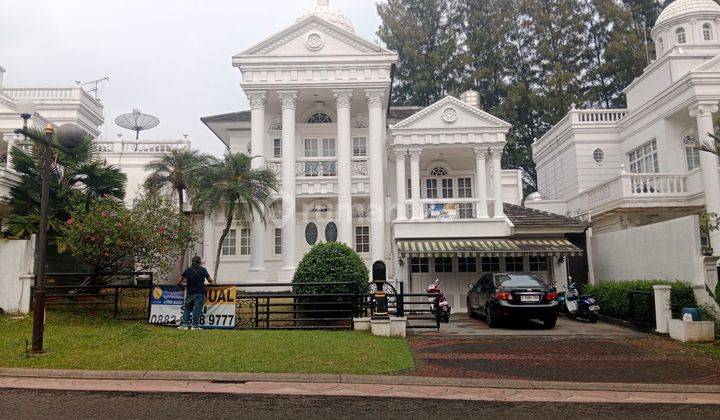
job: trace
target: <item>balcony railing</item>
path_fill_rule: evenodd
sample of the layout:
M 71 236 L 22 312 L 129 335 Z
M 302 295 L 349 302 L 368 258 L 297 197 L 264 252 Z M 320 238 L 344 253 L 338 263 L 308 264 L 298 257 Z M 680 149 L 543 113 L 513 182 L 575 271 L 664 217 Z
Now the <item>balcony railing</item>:
M 156 154 L 167 153 L 176 150 L 183 150 L 189 148 L 190 143 L 186 140 L 130 140 L 121 139 L 117 140 L 97 140 L 94 142 L 97 152 L 104 153 L 121 153 Z
M 570 111 L 569 115 L 570 115 L 573 123 L 590 123 L 594 124 L 601 123 L 614 123 L 624 118 L 627 114 L 627 110 L 623 109 L 610 109 L 588 110 L 575 109 Z
M 331 158 L 298 158 L 295 164 L 297 177 L 309 178 L 324 177 L 337 177 L 337 158 Z M 356 177 L 367 177 L 369 172 L 367 159 L 364 158 L 360 159 L 353 159 L 351 162 L 351 176 Z M 281 177 L 283 170 L 283 164 L 282 159 L 275 158 L 266 162 L 267 167 L 275 173 L 277 177 Z
M 82 103 L 98 115 L 102 116 L 103 106 L 80 86 L 73 86 L 71 87 L 1 87 L 0 91 L 11 98 L 16 101 L 27 100 L 39 103 L 52 102 L 68 102 L 77 101 Z

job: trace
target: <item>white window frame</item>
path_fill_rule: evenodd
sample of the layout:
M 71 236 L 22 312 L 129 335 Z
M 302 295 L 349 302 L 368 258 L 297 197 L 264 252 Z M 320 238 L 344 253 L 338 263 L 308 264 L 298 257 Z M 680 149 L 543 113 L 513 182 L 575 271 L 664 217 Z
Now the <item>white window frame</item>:
M 441 178 L 441 184 L 440 182 L 441 187 L 442 199 L 450 199 L 454 198 L 454 185 L 453 178 Z
M 678 44 L 686 44 L 687 40 L 686 33 L 685 29 L 681 27 L 676 30 L 676 40 Z
M 283 254 L 282 233 L 282 228 L 275 228 L 274 233 L 274 251 L 275 255 L 281 255 Z
M 458 198 L 473 198 L 473 183 L 471 177 L 457 177 L 457 189 L 458 195 L 457 193 Z
M 694 147 L 698 144 L 698 140 L 694 133 L 683 136 L 682 141 L 683 146 L 685 150 L 685 158 L 687 171 L 689 172 L 695 169 L 700 168 L 700 151 Z
M 228 233 L 223 241 L 221 249 L 221 256 L 233 256 L 237 255 L 237 229 L 229 229 Z
M 362 157 L 367 157 L 367 138 L 363 136 L 353 137 L 353 157 L 359 158 Z
M 713 39 L 713 35 L 712 26 L 708 23 L 706 23 L 702 25 L 702 30 L 703 40 L 708 41 L 714 40 Z
M 425 198 L 432 199 L 438 199 L 438 178 L 426 178 L 425 187 Z
M 370 227 L 366 225 L 360 226 L 355 226 L 355 248 L 356 252 L 361 253 L 370 253 Z
M 660 170 L 656 139 L 653 139 L 634 149 L 627 153 L 627 157 L 631 174 L 632 173 L 658 173 Z
M 274 138 L 273 141 L 273 157 L 276 158 L 281 158 L 282 156 L 282 139 L 280 138 Z
M 250 255 L 251 251 L 251 229 L 247 228 L 242 228 L 240 231 L 239 243 L 239 247 L 240 255 L 246 256 Z

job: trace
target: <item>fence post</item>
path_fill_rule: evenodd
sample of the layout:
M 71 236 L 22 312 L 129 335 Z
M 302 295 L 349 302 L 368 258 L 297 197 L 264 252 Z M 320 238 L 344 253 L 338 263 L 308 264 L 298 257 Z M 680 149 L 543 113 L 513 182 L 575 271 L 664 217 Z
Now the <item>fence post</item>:
M 672 317 L 670 300 L 671 294 L 671 285 L 653 285 L 655 313 L 656 327 L 656 332 L 666 334 L 669 332 L 669 321 Z
M 114 318 L 117 318 L 118 314 L 118 310 L 119 292 L 119 287 L 115 287 L 115 291 L 114 310 Z
M 400 282 L 399 285 L 400 289 L 400 293 L 396 296 L 397 314 L 397 316 L 401 318 L 404 317 L 404 283 Z

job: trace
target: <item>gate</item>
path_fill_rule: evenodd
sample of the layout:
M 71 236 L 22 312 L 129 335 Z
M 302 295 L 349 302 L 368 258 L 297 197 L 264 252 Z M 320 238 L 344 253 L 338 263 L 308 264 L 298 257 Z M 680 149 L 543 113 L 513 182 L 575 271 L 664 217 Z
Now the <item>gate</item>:
M 382 284 L 382 288 L 388 300 L 388 311 L 391 316 L 406 317 L 408 330 L 419 330 L 434 329 L 439 331 L 440 325 L 440 317 L 435 314 L 431 309 L 431 305 L 429 301 L 434 295 L 426 293 L 407 293 L 402 282 L 398 284 L 399 291 L 391 284 L 387 282 L 374 282 L 369 284 L 362 298 L 364 303 L 360 308 L 363 316 L 367 317 L 371 316 L 374 310 L 374 293 L 377 287 L 377 283 Z
M 632 290 L 628 292 L 628 318 L 632 323 L 642 327 L 651 329 L 655 327 L 655 314 L 654 295 L 652 291 Z

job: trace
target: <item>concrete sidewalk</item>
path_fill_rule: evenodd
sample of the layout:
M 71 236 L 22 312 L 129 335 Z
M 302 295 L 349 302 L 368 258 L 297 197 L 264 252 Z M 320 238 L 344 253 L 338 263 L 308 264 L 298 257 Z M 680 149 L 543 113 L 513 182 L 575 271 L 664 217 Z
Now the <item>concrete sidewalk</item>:
M 16 369 L 0 369 L 0 389 L 34 389 L 76 391 L 236 394 L 375 397 L 425 398 L 484 401 L 534 401 L 561 402 L 709 404 L 720 405 L 720 386 L 709 385 L 705 386 L 655 384 L 600 384 L 588 383 L 434 378 L 386 376 L 315 375 L 293 374 L 251 374 L 243 373 L 86 371 Z

